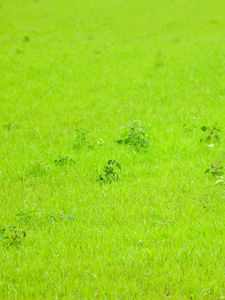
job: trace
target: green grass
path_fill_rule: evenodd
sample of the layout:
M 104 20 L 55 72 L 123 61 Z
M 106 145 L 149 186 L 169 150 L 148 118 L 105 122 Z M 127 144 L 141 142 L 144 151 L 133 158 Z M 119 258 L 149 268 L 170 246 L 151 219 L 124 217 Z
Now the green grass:
M 225 299 L 225 199 L 224 188 L 215 185 L 213 177 L 203 172 L 224 154 L 225 110 L 225 2 L 221 0 L 126 0 L 122 1 L 116 0 L 0 0 L 0 228 L 6 228 L 11 237 L 9 226 L 17 226 L 18 230 L 26 232 L 26 236 L 9 240 L 0 239 L 0 299 Z M 127 145 L 118 145 L 116 141 L 133 120 L 139 120 L 147 130 L 150 146 L 148 150 L 136 152 Z M 111 184 L 100 184 L 97 180 L 109 159 L 116 159 L 122 166 L 120 178 Z M 215 125 L 222 129 L 220 140 L 212 147 L 199 141 L 205 134 L 200 127 Z M 76 132 L 82 128 L 87 132 L 87 142 L 80 147 L 73 149 Z M 68 155 L 75 163 L 54 163 L 59 159 Z

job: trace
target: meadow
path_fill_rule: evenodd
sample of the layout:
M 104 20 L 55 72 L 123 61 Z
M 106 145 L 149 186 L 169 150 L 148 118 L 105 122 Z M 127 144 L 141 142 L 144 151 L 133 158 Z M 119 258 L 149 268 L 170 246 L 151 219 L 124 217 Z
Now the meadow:
M 105 0 L 0 0 L 0 257 L 0 299 L 211 299 L 225 299 L 225 187 L 224 182 L 225 160 L 225 2 L 221 0 Z

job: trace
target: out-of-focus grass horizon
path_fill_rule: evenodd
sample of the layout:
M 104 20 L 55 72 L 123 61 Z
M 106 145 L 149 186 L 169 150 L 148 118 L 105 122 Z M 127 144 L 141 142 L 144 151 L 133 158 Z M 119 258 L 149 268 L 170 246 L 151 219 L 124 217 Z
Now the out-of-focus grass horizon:
M 166 299 L 225 299 L 224 272 L 224 205 L 223 164 L 217 173 L 209 167 L 224 156 L 225 74 L 225 2 L 221 0 L 126 1 L 72 0 L 0 0 L 0 219 L 0 248 L 1 254 L 0 299 Z M 130 124 L 140 124 L 136 132 Z

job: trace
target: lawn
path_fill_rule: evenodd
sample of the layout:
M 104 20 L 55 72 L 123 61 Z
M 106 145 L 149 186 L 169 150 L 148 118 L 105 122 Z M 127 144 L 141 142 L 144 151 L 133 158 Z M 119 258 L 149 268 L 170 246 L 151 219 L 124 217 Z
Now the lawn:
M 223 176 L 225 163 L 211 167 L 214 162 L 225 157 L 225 0 L 105 0 L 0 0 L 0 256 L 0 299 L 180 299 L 225 299 L 225 190 Z

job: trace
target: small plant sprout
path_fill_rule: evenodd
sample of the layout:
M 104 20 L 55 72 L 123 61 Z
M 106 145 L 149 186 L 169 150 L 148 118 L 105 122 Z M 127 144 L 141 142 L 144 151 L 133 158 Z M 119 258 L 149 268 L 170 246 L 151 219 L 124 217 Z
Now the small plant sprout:
M 223 165 L 222 161 L 219 161 L 215 162 L 215 163 L 211 165 L 211 167 L 205 170 L 205 173 L 209 173 L 213 175 L 213 176 L 218 178 L 219 177 L 223 176 L 225 171 L 225 166 Z
M 34 213 L 33 212 L 25 211 L 20 211 L 20 212 L 16 214 L 16 219 L 19 224 L 21 224 L 26 225 L 31 223 L 32 222 L 32 218 Z
M 68 156 L 64 156 L 58 159 L 54 160 L 54 164 L 57 166 L 66 166 L 66 165 L 68 166 L 75 165 L 75 162 L 72 157 Z
M 41 213 L 40 211 L 25 209 L 18 212 L 15 217 L 16 221 L 16 224 L 20 227 L 26 227 L 26 229 L 34 228 L 39 226 L 39 222 L 41 221 Z
M 64 221 L 62 220 L 66 221 L 66 220 L 70 221 L 74 221 L 75 219 L 76 218 L 72 215 L 67 215 L 63 213 L 65 212 L 60 211 L 56 213 L 54 213 L 49 215 L 49 221 L 52 223 L 56 223 L 58 221 Z
M 218 142 L 220 139 L 220 134 L 221 130 L 218 128 L 214 126 L 215 127 L 209 127 L 205 126 L 201 127 L 201 129 L 204 133 L 205 131 L 205 136 L 199 140 L 202 142 L 205 142 L 211 145 L 212 148 L 214 145 L 214 143 Z
M 148 136 L 146 132 L 146 130 L 138 121 L 134 121 L 130 126 L 130 127 L 129 131 L 126 131 L 117 141 L 118 144 L 122 144 L 129 145 L 135 149 L 136 150 L 143 150 L 149 148 L 150 143 L 149 142 Z
M 1 228 L 0 231 L 0 235 L 1 239 L 5 241 L 6 242 L 8 246 L 18 246 L 26 236 L 26 232 L 22 230 L 20 230 L 15 226 L 10 226 L 7 228 Z
M 121 170 L 121 165 L 117 161 L 113 159 L 114 160 L 108 160 L 108 162 L 106 166 L 104 167 L 103 174 L 102 173 L 99 177 L 99 179 L 101 182 L 110 183 L 119 179 L 119 173 Z
M 211 167 L 205 170 L 205 173 L 209 173 L 213 175 L 212 176 L 216 178 L 217 180 L 215 184 L 224 184 L 225 182 L 224 183 L 225 166 L 224 162 L 220 160 L 221 161 L 218 161 L 211 165 Z
M 89 142 L 87 138 L 88 131 L 85 130 L 81 128 L 77 129 L 76 129 L 75 133 L 75 137 L 73 143 L 73 149 L 75 150 L 79 150 L 83 148 L 90 148 L 88 149 L 92 148 L 92 146 Z

